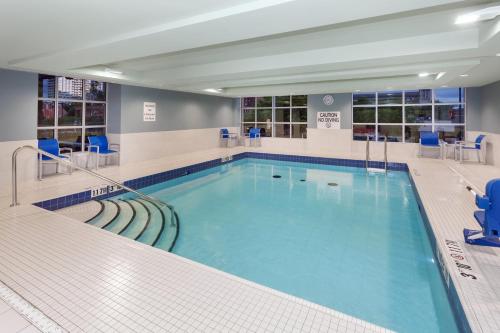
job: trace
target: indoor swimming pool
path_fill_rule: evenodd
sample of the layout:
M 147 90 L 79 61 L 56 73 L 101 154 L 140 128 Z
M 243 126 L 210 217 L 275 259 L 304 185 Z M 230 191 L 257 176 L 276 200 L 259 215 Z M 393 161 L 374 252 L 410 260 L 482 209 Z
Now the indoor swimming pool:
M 145 193 L 174 205 L 181 218 L 179 235 L 173 253 L 272 288 L 345 313 L 390 329 L 403 332 L 454 332 L 458 331 L 440 274 L 407 172 L 391 171 L 386 174 L 367 174 L 366 169 L 247 158 L 141 189 Z M 155 247 L 162 248 L 161 238 Z

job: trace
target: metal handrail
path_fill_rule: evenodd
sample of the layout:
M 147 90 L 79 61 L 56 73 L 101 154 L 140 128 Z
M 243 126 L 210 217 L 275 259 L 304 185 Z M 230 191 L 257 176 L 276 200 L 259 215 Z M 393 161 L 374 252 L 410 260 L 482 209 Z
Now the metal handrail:
M 12 155 L 12 202 L 10 206 L 13 207 L 19 205 L 18 198 L 17 175 L 17 156 L 20 151 L 27 149 L 33 150 L 39 154 L 49 157 L 61 163 L 84 172 L 90 175 L 110 183 L 118 187 L 134 194 L 147 201 L 155 203 L 163 207 L 167 207 L 171 212 L 171 222 L 175 224 L 175 210 L 173 206 L 150 196 L 135 190 L 121 183 L 97 173 L 79 166 L 72 162 L 54 155 L 30 145 L 24 145 L 15 150 Z
M 366 148 L 366 154 L 365 167 L 368 172 L 369 165 L 370 153 L 369 143 L 370 145 L 369 135 L 367 135 Z
M 384 167 L 386 174 L 387 172 L 387 167 L 388 163 L 387 156 L 387 136 L 385 136 L 384 139 Z

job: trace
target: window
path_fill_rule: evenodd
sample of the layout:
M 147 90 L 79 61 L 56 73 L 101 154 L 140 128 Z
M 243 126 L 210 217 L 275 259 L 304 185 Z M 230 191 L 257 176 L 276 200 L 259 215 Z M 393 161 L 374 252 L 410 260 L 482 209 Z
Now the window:
M 305 138 L 307 131 L 307 95 L 295 95 L 291 96 L 245 97 L 241 99 L 241 105 L 242 133 L 247 134 L 250 128 L 255 127 L 260 128 L 261 136 L 271 137 L 298 138 Z
M 69 147 L 79 152 L 87 141 L 87 135 L 106 135 L 107 91 L 107 83 L 91 80 L 86 80 L 40 74 L 38 84 L 38 122 L 37 135 L 38 139 L 58 138 L 61 147 Z
M 366 139 L 383 141 L 385 136 L 391 142 L 418 142 L 422 131 L 439 131 L 440 138 L 448 142 L 454 142 L 458 140 L 463 140 L 465 132 L 465 114 L 466 109 L 464 88 L 448 88 L 444 89 L 427 89 L 400 91 L 390 91 L 367 93 L 354 93 L 352 106 L 353 116 L 353 140 L 366 140 Z

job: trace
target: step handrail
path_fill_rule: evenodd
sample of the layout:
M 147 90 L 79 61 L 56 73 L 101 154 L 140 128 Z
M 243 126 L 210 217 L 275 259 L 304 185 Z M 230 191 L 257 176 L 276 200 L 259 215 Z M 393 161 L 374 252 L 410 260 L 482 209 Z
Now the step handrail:
M 366 152 L 365 167 L 368 172 L 369 167 L 370 153 L 370 147 L 369 149 L 370 142 L 369 135 L 367 135 L 366 148 Z
M 25 145 L 17 148 L 12 155 L 12 198 L 11 207 L 17 206 L 19 205 L 18 198 L 17 173 L 17 156 L 20 151 L 27 149 L 33 150 L 39 154 L 49 157 L 63 164 L 86 173 L 94 177 L 98 178 L 114 185 L 129 192 L 133 193 L 145 200 L 151 202 L 156 203 L 162 207 L 167 207 L 171 212 L 171 220 L 174 224 L 175 216 L 175 210 L 173 206 L 150 196 L 133 189 L 119 182 L 87 169 L 79 166 L 71 161 L 64 159 L 37 148 L 30 145 Z
M 387 136 L 384 136 L 384 167 L 386 174 L 387 172 L 388 161 L 387 158 Z

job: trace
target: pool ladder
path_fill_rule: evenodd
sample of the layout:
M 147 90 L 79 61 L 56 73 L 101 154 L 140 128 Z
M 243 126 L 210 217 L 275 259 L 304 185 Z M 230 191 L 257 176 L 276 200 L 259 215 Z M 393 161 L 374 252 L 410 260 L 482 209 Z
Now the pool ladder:
M 370 138 L 367 134 L 366 148 L 366 152 L 365 167 L 367 171 L 367 172 L 374 169 L 369 167 L 370 155 Z M 387 136 L 384 136 L 384 172 L 387 173 L 387 167 L 388 163 L 387 158 Z

